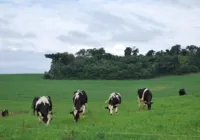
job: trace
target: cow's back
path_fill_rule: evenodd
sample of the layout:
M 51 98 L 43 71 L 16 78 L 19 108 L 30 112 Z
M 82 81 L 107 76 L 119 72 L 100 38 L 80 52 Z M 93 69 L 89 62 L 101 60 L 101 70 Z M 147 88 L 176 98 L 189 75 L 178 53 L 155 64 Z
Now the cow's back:
M 88 98 L 86 92 L 83 90 L 81 91 L 84 98 L 84 103 L 87 103 L 88 102 Z
M 111 95 L 113 96 L 110 97 L 109 104 L 113 105 L 120 104 L 121 104 L 121 95 L 118 93 L 113 93 Z
M 138 95 L 139 97 L 141 99 L 143 95 L 144 92 L 144 101 L 151 101 L 152 100 L 152 94 L 151 91 L 148 89 L 147 88 L 142 88 L 138 90 Z M 145 94 L 144 91 L 145 91 Z M 147 89 L 147 90 L 146 89 Z M 146 91 L 145 90 L 146 90 Z
M 79 91 L 81 90 L 76 91 L 74 92 L 73 101 L 75 103 L 75 97 L 76 99 L 77 101 L 76 102 L 80 102 L 81 106 L 82 105 L 88 102 L 88 98 L 86 92 L 83 90 Z M 76 98 L 76 97 L 77 97 L 78 98 Z
M 139 98 L 142 98 L 143 93 L 145 89 L 146 88 L 142 88 L 138 89 L 138 94 Z
M 150 90 L 148 89 L 145 94 L 144 97 L 144 101 L 150 102 L 152 99 L 152 94 Z

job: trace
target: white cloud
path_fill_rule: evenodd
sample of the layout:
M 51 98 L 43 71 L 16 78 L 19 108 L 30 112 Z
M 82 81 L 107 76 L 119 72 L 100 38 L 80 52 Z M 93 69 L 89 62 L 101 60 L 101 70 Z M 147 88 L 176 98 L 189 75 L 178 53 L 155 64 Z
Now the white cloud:
M 51 0 L 8 0 L 4 1 L 0 1 L 0 53 L 4 53 L 5 50 L 15 50 L 15 54 L 20 54 L 21 52 L 30 51 L 36 54 L 29 59 L 38 65 L 31 66 L 29 67 L 35 68 L 31 71 L 29 68 L 29 72 L 34 72 L 40 64 L 43 65 L 48 61 L 44 57 L 44 53 L 51 52 L 59 52 L 66 51 L 71 53 L 75 53 L 82 48 L 104 47 L 107 52 L 119 55 L 123 55 L 124 51 L 123 51 L 126 46 L 137 46 L 141 53 L 145 53 L 150 49 L 158 50 L 162 49 L 166 49 L 173 45 L 178 43 L 184 46 L 192 44 L 199 45 L 200 41 L 198 37 L 200 33 L 199 27 L 200 23 L 199 17 L 200 13 L 200 4 L 199 0 L 170 0 L 154 1 L 140 0 L 142 1 L 130 0 L 125 1 L 119 0 L 71 0 L 67 1 L 61 0 L 57 1 Z M 0 67 L 6 69 L 2 62 L 13 67 L 20 66 L 15 69 L 16 72 L 26 71 L 25 66 L 19 65 L 25 61 L 20 59 L 20 64 L 16 62 L 13 57 L 12 61 L 7 62 L 7 56 L 4 56 L 3 60 L 0 60 Z M 38 71 L 42 72 L 50 68 L 49 62 L 45 67 L 41 67 Z M 43 55 L 35 55 L 41 53 Z M 26 64 L 27 68 L 30 64 Z

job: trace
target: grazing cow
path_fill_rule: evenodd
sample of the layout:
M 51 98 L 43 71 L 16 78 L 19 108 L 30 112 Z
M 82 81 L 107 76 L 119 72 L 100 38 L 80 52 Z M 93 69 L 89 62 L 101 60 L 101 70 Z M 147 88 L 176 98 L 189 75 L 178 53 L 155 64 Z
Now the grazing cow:
M 77 122 L 78 122 L 78 120 L 81 112 L 84 119 L 85 110 L 86 108 L 85 109 L 85 104 L 87 104 L 88 100 L 88 98 L 86 92 L 83 90 L 78 90 L 74 92 L 73 101 L 73 111 L 70 112 L 70 115 L 71 113 L 74 117 L 74 121 Z
M 142 101 L 143 103 L 143 109 L 145 109 L 146 105 L 148 106 L 148 110 L 151 110 L 151 104 L 153 104 L 152 99 L 152 95 L 151 91 L 147 88 L 142 88 L 138 89 L 138 101 L 139 109 L 140 111 L 141 103 Z
M 179 95 L 182 96 L 182 95 L 186 95 L 185 89 L 180 89 L 179 91 Z
M 3 117 L 8 116 L 9 116 L 9 113 L 7 109 L 3 109 L 5 110 L 2 110 L 1 114 Z
M 37 115 L 41 124 L 42 121 L 48 125 L 52 119 L 51 117 L 52 113 L 52 102 L 50 96 L 43 96 L 41 97 L 37 100 L 35 105 L 35 109 L 37 113 Z
M 108 109 L 111 116 L 113 113 L 113 109 L 115 109 L 116 114 L 118 112 L 118 108 L 121 103 L 122 99 L 120 93 L 114 92 L 112 93 L 111 93 L 108 99 L 109 100 L 107 100 L 104 102 L 110 104 L 106 107 L 104 108 L 107 109 Z

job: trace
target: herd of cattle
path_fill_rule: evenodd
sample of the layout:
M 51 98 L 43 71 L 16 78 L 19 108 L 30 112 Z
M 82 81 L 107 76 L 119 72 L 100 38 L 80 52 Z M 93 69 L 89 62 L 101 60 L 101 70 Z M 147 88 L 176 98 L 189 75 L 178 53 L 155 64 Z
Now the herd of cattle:
M 32 106 L 34 116 L 36 110 L 37 114 L 40 123 L 43 122 L 47 124 L 48 125 L 52 119 L 52 107 L 53 105 L 50 96 L 42 96 L 40 97 L 36 97 L 33 99 Z M 74 92 L 74 95 L 72 100 L 73 102 L 73 111 L 70 112 L 70 114 L 72 114 L 75 122 L 79 122 L 78 121 L 80 117 L 80 113 L 82 113 L 82 117 L 84 117 L 85 112 L 86 108 L 86 104 L 88 103 L 88 97 L 85 91 L 83 90 L 78 90 Z M 147 105 L 148 110 L 151 110 L 151 105 L 153 104 L 152 99 L 152 92 L 147 88 L 140 88 L 137 93 L 138 97 L 138 108 L 141 109 L 141 104 L 142 102 L 143 106 L 142 108 L 145 109 Z M 107 109 L 109 112 L 111 116 L 113 113 L 113 109 L 115 109 L 115 113 L 119 112 L 118 111 L 119 105 L 121 104 L 122 100 L 121 94 L 116 92 L 112 92 L 114 93 L 111 93 L 108 99 L 105 103 L 109 105 L 104 108 Z M 1 115 L 4 117 L 9 115 L 8 111 L 7 109 L 3 109 Z M 184 89 L 180 89 L 179 91 L 179 95 L 185 95 L 186 93 Z

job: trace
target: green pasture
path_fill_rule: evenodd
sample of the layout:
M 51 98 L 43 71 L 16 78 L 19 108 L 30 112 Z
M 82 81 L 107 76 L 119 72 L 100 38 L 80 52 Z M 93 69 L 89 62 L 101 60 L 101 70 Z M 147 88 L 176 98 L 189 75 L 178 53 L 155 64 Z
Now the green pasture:
M 20 75 L 0 75 L 0 110 L 7 109 L 15 114 L 14 116 L 0 117 L 0 140 L 101 140 L 173 140 L 200 140 L 200 74 L 194 74 L 182 76 L 171 76 L 148 80 L 79 80 L 43 80 L 42 75 L 32 74 L 24 74 Z M 34 96 L 41 96 L 44 95 L 50 95 L 53 103 L 53 119 L 50 125 L 40 124 L 37 117 L 32 115 L 31 104 Z M 88 104 L 86 107 L 86 114 L 84 119 L 81 118 L 78 123 L 74 123 L 73 116 L 69 113 L 72 109 L 72 98 L 73 92 L 78 89 L 84 89 L 88 95 Z M 153 94 L 153 100 L 152 111 L 138 111 L 137 94 L 137 88 L 146 87 L 150 88 Z M 119 113 L 112 116 L 110 116 L 108 111 L 103 108 L 107 105 L 104 103 L 112 92 L 120 92 L 122 96 L 122 103 L 119 109 Z M 184 96 L 179 96 L 177 91 L 181 88 L 185 88 L 188 95 Z

